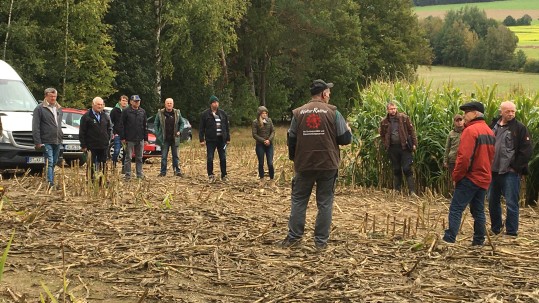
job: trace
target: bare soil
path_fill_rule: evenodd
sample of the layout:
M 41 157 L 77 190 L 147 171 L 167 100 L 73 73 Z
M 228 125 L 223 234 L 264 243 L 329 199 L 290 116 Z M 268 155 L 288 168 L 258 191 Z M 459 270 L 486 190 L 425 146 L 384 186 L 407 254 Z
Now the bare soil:
M 312 241 L 316 208 L 313 194 L 307 215 L 306 234 L 300 246 L 284 249 L 277 245 L 287 234 L 292 167 L 282 143 L 276 147 L 275 162 L 278 177 L 276 182 L 260 183 L 257 178 L 254 147 L 248 144 L 228 147 L 229 181 L 208 184 L 205 169 L 205 151 L 195 144 L 181 147 L 182 168 L 186 176 L 157 178 L 159 167 L 157 158 L 144 166 L 146 180 L 125 182 L 118 173 L 108 175 L 109 186 L 95 189 L 86 183 L 83 170 L 78 168 L 58 169 L 57 176 L 63 190 L 46 193 L 41 177 L 21 176 L 0 182 L 7 190 L 0 214 L 0 249 L 4 248 L 13 230 L 15 234 L 0 287 L 0 302 L 39 302 L 40 294 L 50 302 L 47 290 L 61 302 L 539 302 L 539 231 L 537 209 L 521 208 L 521 232 L 518 238 L 494 236 L 481 248 L 470 247 L 473 222 L 470 215 L 466 214 L 457 245 L 441 245 L 439 239 L 447 219 L 449 200 L 425 192 L 420 198 L 412 198 L 381 189 L 353 188 L 337 184 L 331 238 L 328 249 L 317 251 Z

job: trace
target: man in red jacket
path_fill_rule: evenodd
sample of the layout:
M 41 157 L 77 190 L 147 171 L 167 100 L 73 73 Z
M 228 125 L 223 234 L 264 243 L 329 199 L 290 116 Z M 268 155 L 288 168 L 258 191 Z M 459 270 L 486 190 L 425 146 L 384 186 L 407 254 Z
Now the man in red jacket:
M 491 167 L 494 159 L 495 137 L 493 132 L 486 123 L 484 119 L 484 107 L 482 103 L 475 101 L 459 106 L 464 112 L 465 129 L 462 133 L 459 146 L 454 170 L 452 174 L 452 178 L 455 183 L 455 188 L 449 211 L 448 221 L 450 226 L 445 232 L 443 240 L 450 243 L 454 243 L 461 223 L 462 213 L 469 203 L 471 213 L 474 219 L 474 233 L 472 245 L 483 245 L 485 237 L 485 225 L 486 219 L 484 209 L 484 203 L 486 192 L 490 184 L 492 176 Z

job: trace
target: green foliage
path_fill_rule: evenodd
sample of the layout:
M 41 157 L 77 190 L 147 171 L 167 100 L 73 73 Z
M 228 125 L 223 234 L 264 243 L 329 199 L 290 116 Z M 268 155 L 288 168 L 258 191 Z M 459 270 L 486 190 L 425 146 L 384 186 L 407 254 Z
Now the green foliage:
M 443 21 L 443 26 L 439 26 L 439 19 L 429 18 L 421 23 L 425 31 L 430 31 L 428 37 L 435 56 L 433 63 L 437 64 L 488 69 L 514 70 L 523 66 L 522 59 L 522 54 L 514 55 L 518 40 L 517 36 L 503 25 L 498 25 L 494 19 L 487 18 L 485 12 L 480 10 L 476 7 L 465 7 L 456 11 L 450 10 Z
M 0 282 L 2 281 L 4 268 L 6 263 L 7 258 L 10 248 L 12 241 L 14 237 L 15 231 L 13 231 L 9 241 L 8 242 L 6 248 L 5 248 L 2 256 L 0 259 Z
M 517 22 L 511 15 L 509 15 L 504 19 L 503 24 L 506 26 L 515 26 Z
M 349 181 L 365 186 L 392 187 L 392 173 L 390 163 L 379 136 L 379 126 L 381 121 L 386 115 L 386 105 L 389 100 L 396 100 L 399 112 L 407 113 L 415 127 L 418 139 L 418 148 L 414 155 L 414 173 L 418 188 L 428 187 L 434 192 L 447 194 L 449 176 L 443 168 L 443 155 L 447 136 L 452 127 L 452 117 L 461 111 L 457 108 L 462 104 L 470 101 L 471 97 L 464 95 L 460 90 L 449 85 L 437 90 L 432 89 L 430 84 L 422 82 L 411 83 L 399 82 L 393 83 L 375 82 L 365 89 L 359 91 L 354 108 L 348 119 L 354 133 L 354 142 L 346 151 L 342 159 L 354 159 L 354 162 L 345 162 L 342 168 Z M 514 99 L 518 109 L 517 119 L 528 125 L 534 141 L 539 139 L 539 115 L 538 96 L 532 97 L 520 94 L 516 95 L 509 95 L 504 98 L 500 98 L 496 95 L 497 86 L 483 88 L 476 87 L 475 98 L 485 104 L 485 115 L 487 122 L 497 116 L 499 104 L 506 99 Z M 533 176 L 539 172 L 539 160 L 535 160 L 532 166 Z M 529 186 L 538 188 L 539 179 L 533 179 Z M 539 146 L 536 142 L 534 159 L 538 159 L 539 151 Z

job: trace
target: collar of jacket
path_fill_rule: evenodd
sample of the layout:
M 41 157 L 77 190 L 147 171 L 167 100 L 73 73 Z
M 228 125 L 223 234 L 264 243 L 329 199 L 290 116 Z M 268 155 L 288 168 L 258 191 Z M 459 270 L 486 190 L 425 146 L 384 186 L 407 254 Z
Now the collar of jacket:
M 45 107 L 49 107 L 50 105 L 48 101 L 47 100 L 43 100 L 42 105 Z M 61 107 L 57 101 L 56 104 L 53 106 L 56 107 L 57 109 L 61 108 Z

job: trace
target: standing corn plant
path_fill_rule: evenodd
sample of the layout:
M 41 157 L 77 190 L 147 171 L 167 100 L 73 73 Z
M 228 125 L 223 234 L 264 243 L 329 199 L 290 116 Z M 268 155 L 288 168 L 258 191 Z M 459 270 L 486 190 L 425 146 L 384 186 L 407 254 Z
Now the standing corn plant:
M 383 187 L 391 188 L 392 184 L 391 167 L 387 154 L 383 149 L 378 131 L 380 122 L 386 114 L 386 106 L 389 101 L 397 103 L 398 111 L 407 114 L 415 127 L 419 145 L 414 155 L 414 175 L 418 190 L 422 191 L 427 188 L 434 192 L 448 194 L 447 185 L 450 177 L 442 165 L 446 138 L 452 127 L 453 116 L 460 111 L 459 106 L 473 98 L 464 94 L 458 89 L 449 84 L 438 90 L 432 90 L 431 85 L 424 82 L 408 83 L 404 82 L 388 83 L 379 81 L 371 84 L 368 88 L 358 91 L 358 96 L 354 101 L 354 107 L 348 119 L 354 133 L 354 143 L 344 151 L 343 159 L 348 159 L 341 169 L 348 182 L 364 186 Z M 473 97 L 484 104 L 486 109 L 485 118 L 488 123 L 498 115 L 499 104 L 505 100 L 514 99 L 519 111 L 517 118 L 530 128 L 535 149 L 530 166 L 529 185 L 532 181 L 536 188 L 539 181 L 539 144 L 536 143 L 539 138 L 539 123 L 538 94 L 534 97 L 509 95 L 500 97 L 496 92 L 497 86 L 491 87 L 477 87 Z

